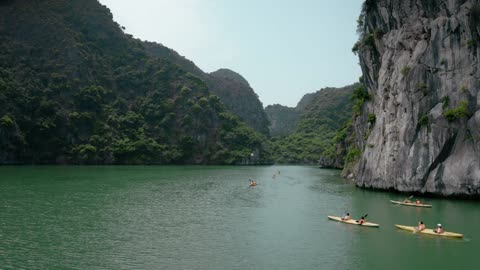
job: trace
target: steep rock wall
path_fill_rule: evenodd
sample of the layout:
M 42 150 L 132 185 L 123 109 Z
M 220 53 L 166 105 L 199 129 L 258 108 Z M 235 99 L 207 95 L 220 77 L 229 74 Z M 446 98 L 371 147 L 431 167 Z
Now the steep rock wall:
M 479 0 L 410 0 L 406 1 L 392 0 L 373 0 L 364 2 L 362 38 L 357 45 L 364 82 L 368 89 L 371 98 L 363 105 L 361 115 L 355 118 L 354 125 L 357 147 L 363 152 L 351 173 L 358 186 L 413 192 L 430 193 L 442 195 L 480 196 L 480 69 L 480 12 Z M 375 115 L 375 124 L 368 123 L 368 115 Z

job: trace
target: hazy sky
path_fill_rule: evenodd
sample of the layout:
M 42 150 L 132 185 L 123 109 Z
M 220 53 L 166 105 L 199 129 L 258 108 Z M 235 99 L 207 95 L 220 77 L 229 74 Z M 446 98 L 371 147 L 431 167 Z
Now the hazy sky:
M 294 107 L 303 95 L 328 86 L 339 87 L 356 82 L 361 74 L 357 57 L 350 51 L 357 38 L 356 31 L 356 20 L 360 12 L 362 0 L 211 0 L 99 0 L 108 6 L 119 24 L 126 27 L 127 32 L 140 39 L 159 42 L 189 59 L 206 72 L 211 72 L 221 68 L 229 68 L 244 76 L 258 95 L 264 106 L 277 103 Z

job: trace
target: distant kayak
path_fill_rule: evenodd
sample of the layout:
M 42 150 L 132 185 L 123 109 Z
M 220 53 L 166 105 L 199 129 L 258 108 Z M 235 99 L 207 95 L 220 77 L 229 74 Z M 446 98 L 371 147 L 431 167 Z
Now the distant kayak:
M 358 225 L 368 227 L 379 227 L 379 224 L 372 223 L 370 222 L 366 222 L 362 224 L 358 223 L 357 221 L 353 219 L 347 220 L 342 220 L 342 218 L 340 217 L 332 216 L 328 216 L 329 219 L 345 223 L 353 225 Z
M 433 206 L 431 205 L 423 204 L 411 203 L 398 201 L 390 200 L 391 203 L 402 205 L 417 207 L 421 207 L 430 208 Z
M 249 186 L 256 186 L 258 184 L 249 184 Z
M 462 238 L 465 236 L 462 234 L 452 232 L 448 232 L 446 231 L 442 233 L 437 233 L 433 231 L 435 230 L 429 229 L 425 229 L 421 231 L 417 231 L 416 227 L 411 226 L 399 225 L 396 224 L 395 226 L 400 229 L 418 233 L 432 235 L 444 237 L 458 238 Z

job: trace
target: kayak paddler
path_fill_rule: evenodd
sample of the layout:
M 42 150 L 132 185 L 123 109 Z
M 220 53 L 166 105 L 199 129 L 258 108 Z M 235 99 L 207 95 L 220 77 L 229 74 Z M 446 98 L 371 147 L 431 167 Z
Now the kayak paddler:
M 357 224 L 358 223 L 361 225 L 365 223 L 366 221 L 365 217 L 363 215 L 358 222 L 357 220 Z
M 444 233 L 444 231 L 442 227 L 442 224 L 437 224 L 437 229 L 433 231 L 438 234 Z
M 345 221 L 346 220 L 350 220 L 351 218 L 349 213 L 345 213 L 347 214 L 341 219 Z
M 424 223 L 422 222 L 424 221 L 420 221 L 416 229 L 419 231 L 421 231 L 425 229 L 426 227 Z

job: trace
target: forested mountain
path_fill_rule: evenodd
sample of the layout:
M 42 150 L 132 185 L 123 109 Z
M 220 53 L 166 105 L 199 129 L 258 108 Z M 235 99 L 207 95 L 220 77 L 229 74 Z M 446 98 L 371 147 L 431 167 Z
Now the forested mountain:
M 207 83 L 193 73 L 199 72 L 188 69 L 174 61 L 153 56 L 144 48 L 146 44 L 124 33 L 119 25 L 113 21 L 110 11 L 95 0 L 39 0 L 33 1 L 12 0 L 0 2 L 0 164 L 52 163 L 101 164 L 166 164 L 170 163 L 209 164 L 222 164 L 260 162 L 268 158 L 264 150 L 265 138 L 247 126 L 237 117 L 228 111 L 218 97 L 212 94 Z M 250 153 L 255 153 L 252 160 Z
M 296 129 L 301 115 L 301 111 L 296 108 L 289 107 L 278 104 L 273 104 L 275 105 L 270 105 L 265 108 L 266 113 L 270 124 L 269 129 L 271 137 L 283 137 L 294 133 Z
M 325 151 L 331 151 L 336 131 L 340 129 L 351 118 L 353 102 L 351 98 L 355 88 L 360 85 L 355 84 L 341 88 L 328 88 L 322 89 L 312 94 L 305 95 L 292 112 L 285 114 L 289 117 L 294 119 L 295 114 L 300 114 L 296 128 L 294 132 L 286 137 L 274 138 L 272 140 L 271 150 L 274 160 L 279 163 L 296 163 L 317 164 L 320 158 L 325 154 Z M 272 112 L 273 107 L 267 107 L 267 112 Z M 274 122 L 275 118 L 271 116 L 270 121 Z M 279 119 L 279 115 L 275 116 Z M 281 121 L 275 121 L 277 123 Z
M 201 78 L 207 85 L 209 89 L 213 94 L 217 95 L 230 111 L 237 115 L 251 127 L 265 135 L 268 135 L 268 120 L 264 110 L 263 105 L 254 91 L 249 84 L 247 80 L 237 73 L 228 69 L 220 69 L 211 73 L 205 73 L 191 61 L 180 55 L 175 51 L 160 44 L 152 42 L 145 42 L 144 45 L 150 55 L 170 61 L 178 65 L 183 69 Z

